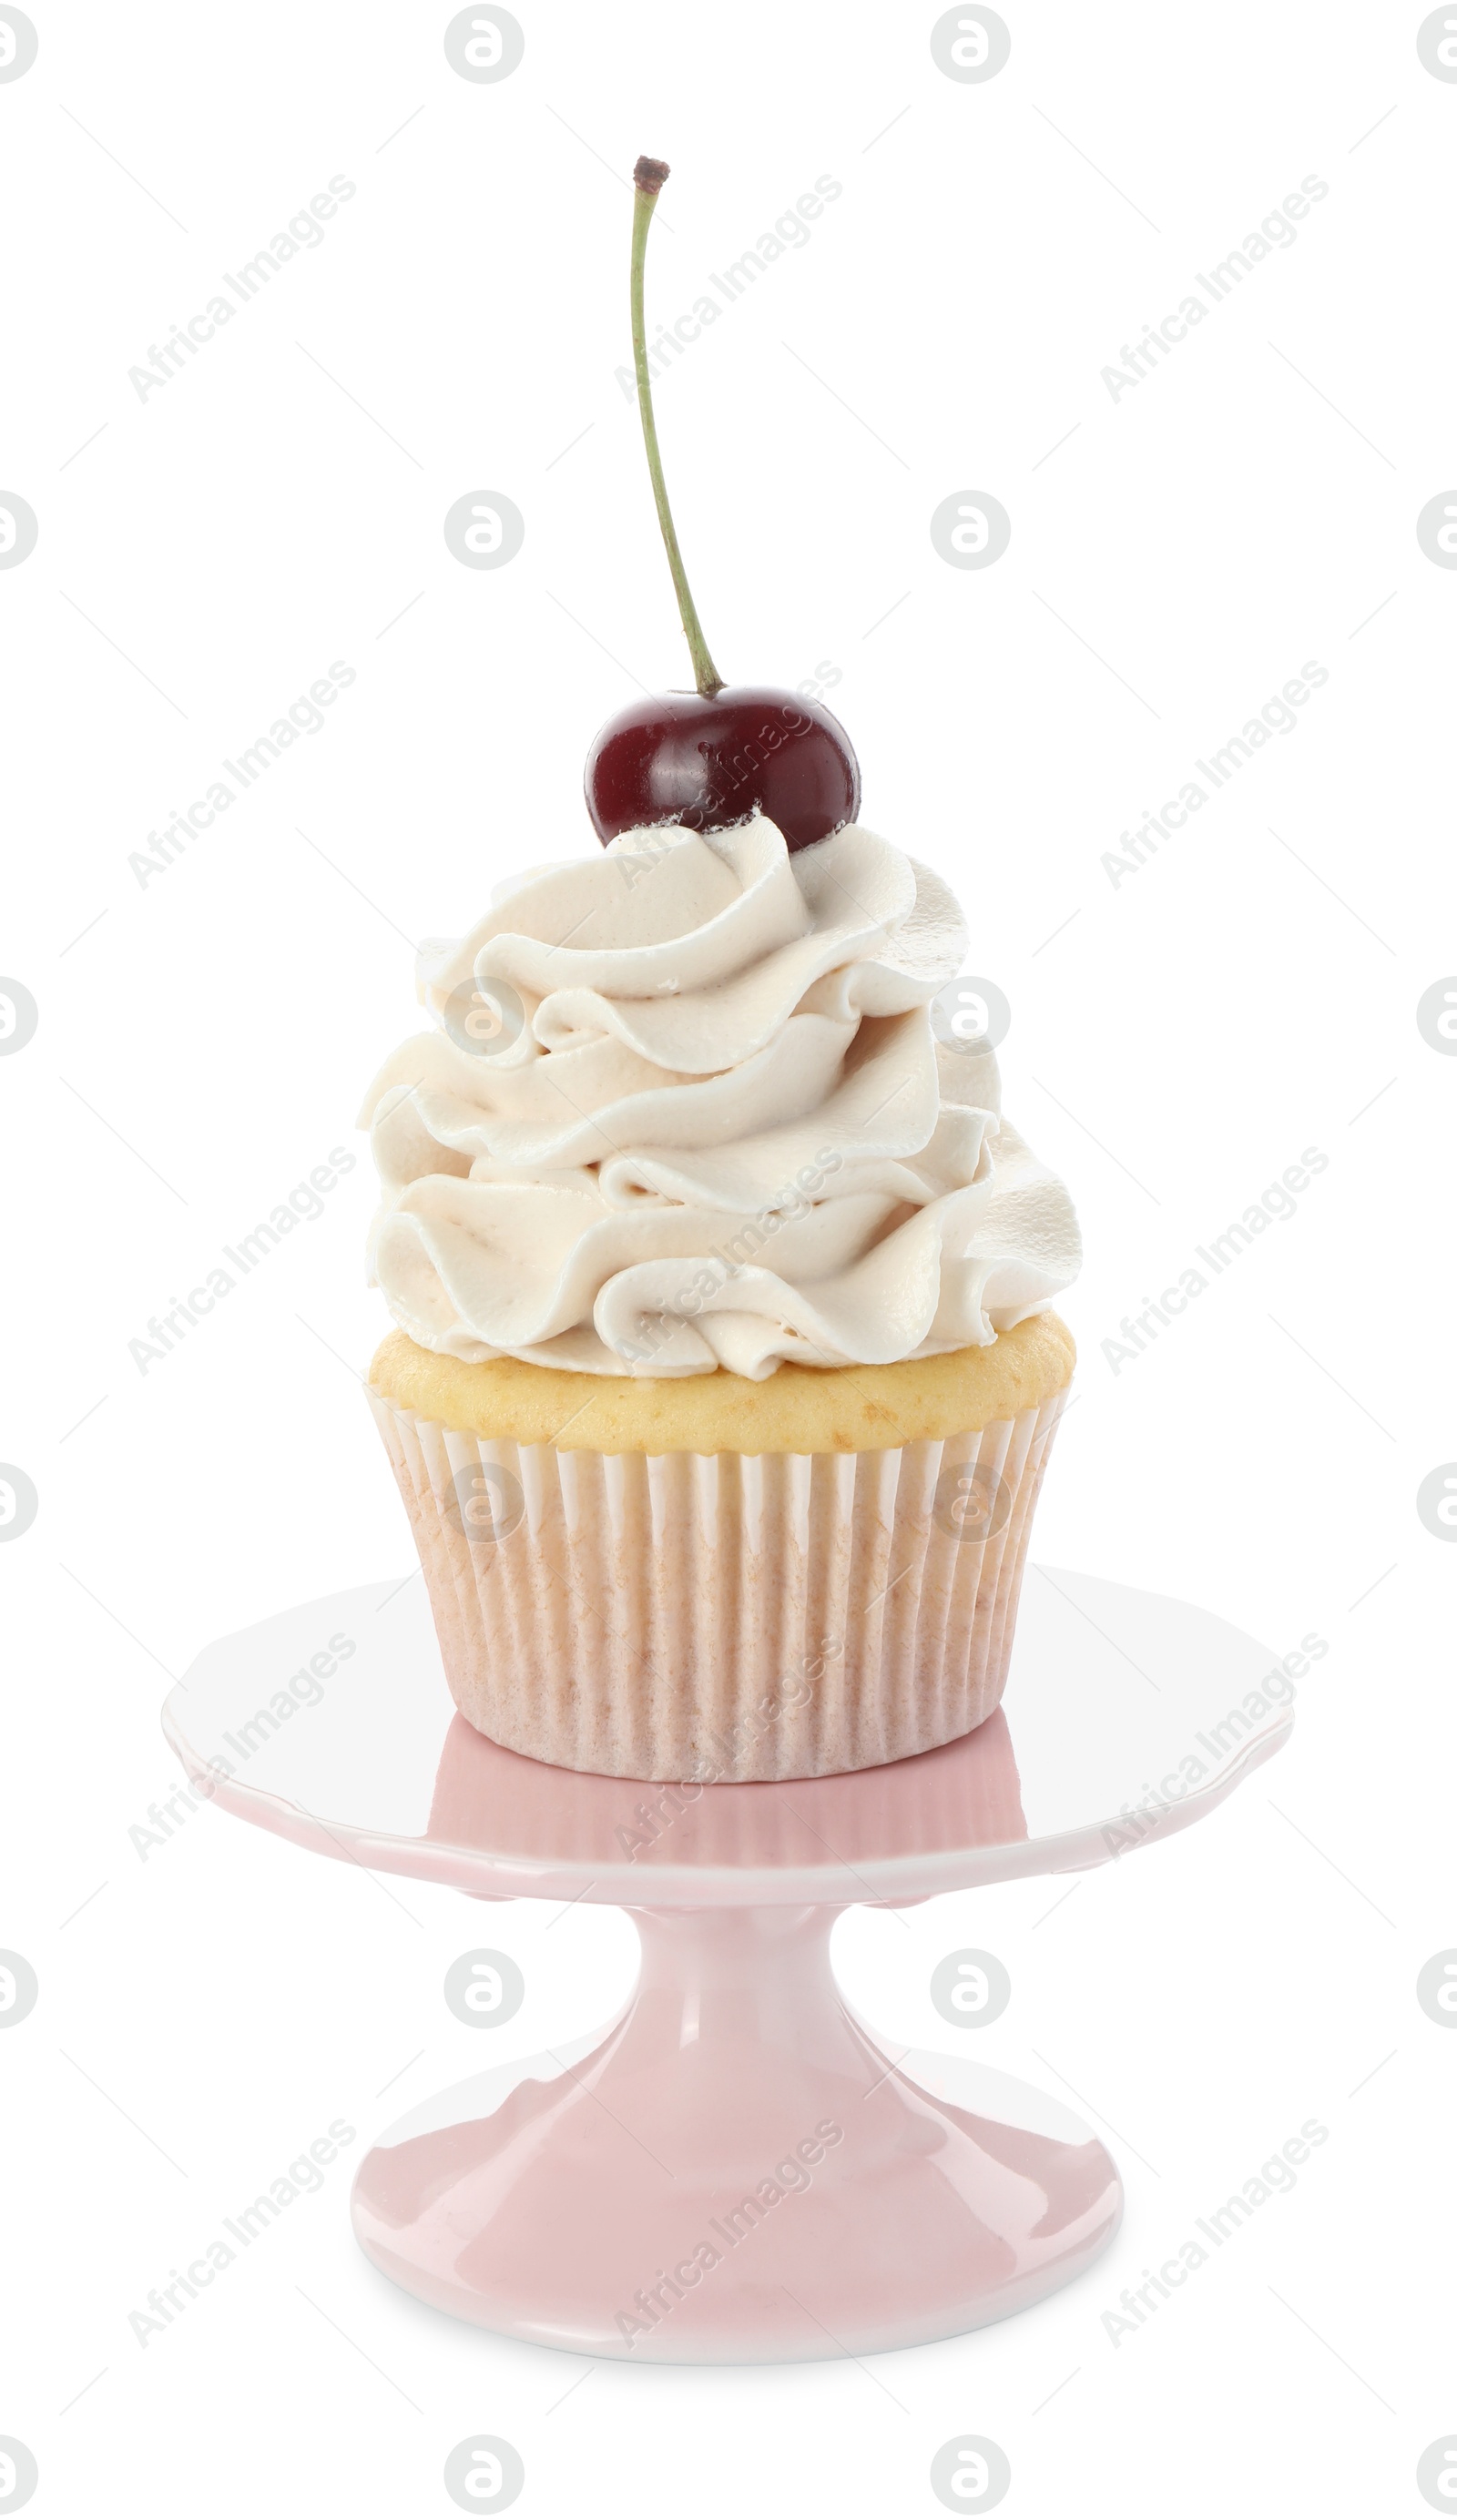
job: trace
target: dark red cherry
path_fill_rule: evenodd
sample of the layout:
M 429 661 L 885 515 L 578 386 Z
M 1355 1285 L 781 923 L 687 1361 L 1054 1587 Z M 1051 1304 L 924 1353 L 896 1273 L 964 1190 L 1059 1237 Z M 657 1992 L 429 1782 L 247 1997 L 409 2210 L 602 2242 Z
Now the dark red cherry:
M 670 823 L 701 832 L 722 830 L 759 811 L 776 825 L 792 852 L 820 839 L 855 819 L 860 799 L 859 766 L 845 731 L 827 709 L 799 694 L 772 687 L 731 686 L 708 698 L 692 693 L 657 695 L 629 704 L 602 727 L 588 753 L 584 783 L 588 811 L 604 845 L 623 831 Z

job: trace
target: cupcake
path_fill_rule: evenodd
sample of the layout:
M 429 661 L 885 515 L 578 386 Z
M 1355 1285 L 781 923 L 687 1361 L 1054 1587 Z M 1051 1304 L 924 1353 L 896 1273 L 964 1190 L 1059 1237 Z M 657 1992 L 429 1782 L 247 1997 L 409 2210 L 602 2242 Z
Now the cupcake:
M 633 1778 L 722 1781 L 842 1773 L 923 1751 L 973 1730 L 1000 1701 L 1033 1502 L 1073 1364 L 1071 1336 L 1046 1306 L 1078 1265 L 1069 1195 L 1002 1116 L 994 1053 L 936 1035 L 932 1011 L 964 960 L 965 927 L 936 876 L 856 824 L 795 851 L 761 813 L 732 831 L 628 832 L 595 855 L 509 884 L 467 937 L 422 954 L 419 990 L 435 1022 L 387 1060 L 364 1102 L 382 1192 L 369 1259 L 397 1325 L 371 1368 L 370 1398 L 413 1524 L 455 1702 L 471 1723 L 502 1745 L 565 1767 Z
M 967 928 L 944 881 L 858 822 L 859 771 L 846 733 L 818 701 L 759 686 L 725 687 L 706 652 L 667 513 L 642 341 L 642 254 L 664 166 L 638 161 L 632 275 L 640 410 L 697 689 L 633 703 L 600 733 L 588 758 L 587 805 L 603 848 L 508 880 L 468 935 L 422 950 L 417 987 L 433 1022 L 386 1061 L 364 1102 L 383 1195 L 370 1235 L 370 1268 L 397 1326 L 374 1357 L 368 1392 L 418 1543 L 451 1691 L 466 1720 L 499 1745 L 563 1768 L 640 1779 L 731 1782 L 844 1774 L 936 1748 L 982 1724 L 1002 1696 L 1033 1507 L 1073 1366 L 1072 1339 L 1047 1305 L 1075 1276 L 1080 1248 L 1069 1195 L 1002 1115 L 994 1051 L 954 1010 Z

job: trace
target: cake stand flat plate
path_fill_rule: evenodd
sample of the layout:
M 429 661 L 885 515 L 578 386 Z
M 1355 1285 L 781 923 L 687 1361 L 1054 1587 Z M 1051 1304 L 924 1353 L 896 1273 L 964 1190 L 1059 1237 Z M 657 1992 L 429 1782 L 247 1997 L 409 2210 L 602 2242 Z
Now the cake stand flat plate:
M 633 1907 L 691 1908 L 908 1901 L 984 1882 L 1093 1867 L 1191 1823 L 1284 1744 L 1292 1724 L 1291 1687 L 1272 1652 L 1203 1608 L 1083 1575 L 1029 1567 L 1003 1706 L 972 1735 L 917 1757 L 846 1777 L 684 1788 L 585 1776 L 526 1759 L 487 1741 L 455 1713 L 419 1574 L 307 1602 L 206 1647 L 165 1701 L 162 1727 L 193 1781 L 224 1808 L 314 1851 L 486 1896 L 577 1899 Z

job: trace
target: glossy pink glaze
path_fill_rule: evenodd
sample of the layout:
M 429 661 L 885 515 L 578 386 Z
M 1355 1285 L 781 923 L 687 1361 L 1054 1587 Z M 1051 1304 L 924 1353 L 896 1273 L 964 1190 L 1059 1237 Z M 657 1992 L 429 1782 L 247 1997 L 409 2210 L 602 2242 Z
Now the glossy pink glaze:
M 973 1732 L 935 1751 L 845 1777 L 711 1786 L 603 1778 L 555 1768 L 499 1748 L 457 1713 L 445 1736 L 429 1822 L 430 1838 L 462 1847 L 512 1849 L 523 1855 L 566 1839 L 585 1864 L 620 1865 L 624 1855 L 647 1879 L 647 1867 L 672 1857 L 679 1865 L 763 1872 L 799 1863 L 816 1849 L 841 1861 L 846 1902 L 863 1895 L 853 1866 L 903 1844 L 927 1850 L 1016 1846 L 1027 1837 L 1007 1716 L 999 1709 Z
M 879 1770 L 783 1784 L 713 1784 L 695 1792 L 547 1768 L 490 1743 L 453 1713 L 421 1586 L 388 1582 L 307 1603 L 206 1649 L 166 1702 L 164 1728 L 201 1793 L 254 1823 L 334 1858 L 451 1885 L 478 1900 L 525 1895 L 626 1905 L 644 1941 L 644 1966 L 633 2004 L 606 2037 L 526 2068 L 506 2065 L 416 2111 L 361 2164 L 352 2206 L 360 2242 L 384 2272 L 432 2305 L 516 2337 L 631 2362 L 792 2360 L 901 2347 L 956 2333 L 1024 2308 L 1078 2274 L 1116 2230 L 1122 2195 L 1109 2153 L 1067 2110 L 985 2067 L 921 2051 L 897 2064 L 850 2015 L 829 1970 L 827 1935 L 840 1909 L 1112 1862 L 1200 1819 L 1289 1738 L 1292 1708 L 1269 1684 L 1276 1658 L 1207 1612 L 1082 1576 L 1038 1569 L 1021 1620 L 1009 1704 L 971 1736 Z
M 437 2308 L 523 2339 L 634 2362 L 735 2362 L 814 2359 L 898 2348 L 951 2335 L 1024 2308 L 1074 2276 L 1110 2240 L 1121 2212 L 1121 2183 L 1100 2141 L 1070 2142 L 973 2115 L 934 2097 L 900 2074 L 848 2015 L 830 1971 L 827 1943 L 835 1909 L 634 1912 L 645 1953 L 636 2002 L 596 2051 L 553 2081 L 521 2084 L 493 2114 L 371 2150 L 356 2179 L 351 2208 L 360 2244 L 385 2273 Z

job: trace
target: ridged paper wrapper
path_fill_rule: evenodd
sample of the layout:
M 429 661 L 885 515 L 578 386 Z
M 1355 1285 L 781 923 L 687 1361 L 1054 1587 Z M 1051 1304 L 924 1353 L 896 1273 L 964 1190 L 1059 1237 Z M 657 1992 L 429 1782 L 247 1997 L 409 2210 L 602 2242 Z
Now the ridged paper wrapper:
M 845 1454 L 603 1454 L 478 1437 L 369 1397 L 409 1514 L 426 1578 L 448 1683 L 460 1713 L 488 1738 L 527 1757 L 578 1772 L 653 1780 L 750 1781 L 843 1774 L 908 1757 L 970 1733 L 997 1708 L 1005 1686 L 1030 1522 L 1066 1388 L 1026 1411 L 965 1435 Z

